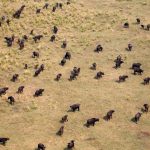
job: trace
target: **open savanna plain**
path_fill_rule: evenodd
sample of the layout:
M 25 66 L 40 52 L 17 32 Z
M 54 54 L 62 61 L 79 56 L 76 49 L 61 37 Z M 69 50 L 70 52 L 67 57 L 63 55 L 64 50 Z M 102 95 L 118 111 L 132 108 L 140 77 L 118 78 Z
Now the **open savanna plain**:
M 136 24 L 136 18 L 140 18 L 143 25 L 150 23 L 150 0 L 73 0 L 70 5 L 66 5 L 66 1 L 60 0 L 63 4 L 63 9 L 59 9 L 52 13 L 52 7 L 59 1 L 51 0 L 0 0 L 0 16 L 7 16 L 11 21 L 9 27 L 5 22 L 0 28 L 0 88 L 5 87 L 9 87 L 8 93 L 0 97 L 0 137 L 9 137 L 10 139 L 5 146 L 0 145 L 0 150 L 34 150 L 38 143 L 43 143 L 47 150 L 63 150 L 70 140 L 75 140 L 75 150 L 150 150 L 150 113 L 143 114 L 138 124 L 131 121 L 137 112 L 141 112 L 141 107 L 146 103 L 150 104 L 150 85 L 145 85 L 141 84 L 144 78 L 150 76 L 150 31 L 143 30 L 140 26 Z M 20 51 L 16 40 L 11 48 L 4 41 L 4 37 L 13 35 L 17 38 L 21 38 L 25 34 L 29 36 L 28 42 L 25 43 L 25 48 Z M 55 134 L 62 125 L 59 121 L 67 113 L 69 121 L 65 123 L 64 133 L 61 138 Z M 143 75 L 133 75 L 133 71 L 129 68 L 136 62 L 142 63 Z M 69 81 L 70 72 L 74 66 L 82 68 L 77 80 Z M 86 120 L 93 117 L 100 118 L 99 122 L 93 127 L 88 128 L 84 126 Z M 72 58 L 62 68 L 59 64 L 66 51 L 70 51 Z M 114 59 L 120 54 L 125 63 L 118 69 L 114 69 Z M 37 77 L 33 77 L 35 71 L 34 66 L 44 64 L 46 69 Z M 22 4 L 26 6 L 19 19 L 14 19 L 12 16 L 15 11 L 21 7 Z M 42 34 L 43 38 L 35 44 L 29 32 L 34 28 L 34 35 Z M 103 120 L 103 116 L 111 109 L 115 110 L 113 117 L 109 122 Z M 74 112 L 68 112 L 69 106 L 77 103 L 81 105 L 80 111 Z M 58 26 L 58 31 L 55 42 L 50 42 L 50 38 L 53 34 L 52 30 L 54 25 Z M 125 74 L 129 76 L 126 82 L 120 83 L 115 82 L 119 76 Z M 35 91 L 40 88 L 45 89 L 43 96 L 37 97 L 33 97 Z M 50 5 L 47 10 L 41 9 L 41 13 L 37 14 L 35 8 L 42 8 L 47 1 Z M 102 71 L 106 74 L 99 80 L 93 79 L 98 71 Z M 103 52 L 95 54 L 94 50 L 99 43 L 103 46 Z M 7 101 L 7 96 L 14 96 L 16 103 L 12 106 Z M 25 85 L 24 93 L 20 94 L 15 93 L 20 85 Z M 15 82 L 9 81 L 15 73 L 19 74 L 19 79 Z M 39 52 L 40 58 L 31 58 L 33 50 Z M 58 73 L 62 73 L 62 79 L 58 82 L 53 79 Z M 133 51 L 126 51 L 127 43 L 133 43 Z M 89 69 L 93 62 L 97 62 L 97 71 Z M 61 48 L 62 42 L 66 40 L 68 44 L 66 49 Z M 123 28 L 124 22 L 129 22 L 130 26 L 128 29 Z M 28 64 L 28 69 L 24 69 L 24 64 Z

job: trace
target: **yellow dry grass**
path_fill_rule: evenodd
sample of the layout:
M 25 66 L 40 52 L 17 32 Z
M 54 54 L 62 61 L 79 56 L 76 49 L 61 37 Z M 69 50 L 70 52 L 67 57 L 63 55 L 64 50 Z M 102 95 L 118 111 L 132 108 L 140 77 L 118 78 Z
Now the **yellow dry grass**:
M 10 141 L 5 146 L 0 146 L 0 150 L 32 150 L 41 142 L 45 144 L 48 150 L 62 150 L 70 140 L 75 139 L 75 150 L 150 150 L 150 113 L 143 115 L 138 125 L 130 121 L 133 116 L 138 112 L 144 103 L 150 103 L 150 87 L 141 85 L 143 78 L 150 75 L 150 32 L 141 30 L 139 26 L 135 25 L 135 19 L 139 16 L 144 24 L 148 24 L 150 13 L 150 0 L 74 0 L 71 5 L 63 7 L 63 10 L 59 10 L 55 13 L 51 13 L 52 6 L 57 1 L 44 0 L 0 0 L 0 12 L 1 16 L 5 15 L 11 18 L 13 12 L 23 4 L 27 5 L 19 20 L 13 19 L 10 26 L 4 25 L 0 28 L 0 87 L 8 86 L 10 89 L 6 95 L 0 98 L 0 136 L 9 137 Z M 16 43 L 12 48 L 8 48 L 4 42 L 3 37 L 14 34 L 17 38 L 29 33 L 33 28 L 36 34 L 43 34 L 44 38 L 38 43 L 34 43 L 31 35 L 24 49 L 20 51 Z M 59 63 L 66 51 L 61 48 L 62 41 L 66 39 L 68 43 L 67 51 L 71 51 L 72 59 L 63 67 L 59 66 Z M 132 75 L 132 71 L 129 69 L 134 62 L 138 62 L 142 63 L 142 68 L 145 70 L 143 76 L 136 76 Z M 69 117 L 69 121 L 65 124 L 65 128 L 63 137 L 56 136 L 57 131 L 61 125 L 59 122 L 60 118 L 67 113 Z M 68 79 L 71 70 L 74 66 L 81 67 L 81 73 L 77 81 L 69 82 Z M 98 71 L 104 71 L 106 76 L 98 81 L 93 78 L 97 71 L 90 71 L 89 67 L 94 62 L 98 64 Z M 100 117 L 100 122 L 93 127 L 89 128 L 84 127 L 84 123 L 91 117 Z M 33 78 L 35 64 L 45 64 L 45 71 L 40 74 L 38 78 Z M 121 55 L 125 61 L 121 68 L 117 70 L 113 69 L 114 61 L 117 55 Z M 59 31 L 55 43 L 49 42 L 53 25 L 58 25 Z M 111 122 L 106 122 L 101 118 L 111 109 L 115 109 L 115 113 Z M 69 106 L 75 103 L 81 103 L 81 111 L 74 113 L 68 113 Z M 36 8 L 41 8 L 46 1 L 50 3 L 50 8 L 37 15 L 35 13 Z M 129 79 L 124 83 L 119 84 L 115 82 L 118 78 L 118 75 L 129 74 Z M 44 96 L 37 98 L 33 97 L 34 91 L 39 88 L 45 88 Z M 104 52 L 99 54 L 94 53 L 93 50 L 99 42 L 104 48 Z M 6 102 L 9 95 L 15 96 L 16 104 L 12 107 Z M 14 73 L 19 73 L 20 77 L 16 83 L 12 83 L 10 79 Z M 124 51 L 129 42 L 133 43 L 135 49 L 131 52 Z M 32 51 L 39 51 L 40 55 L 39 59 L 31 59 Z M 25 86 L 24 93 L 20 95 L 16 94 L 16 90 L 21 85 Z M 62 80 L 58 82 L 53 81 L 58 72 L 63 74 Z M 130 29 L 123 29 L 122 25 L 127 19 L 130 23 Z M 29 70 L 23 69 L 25 63 L 29 64 Z

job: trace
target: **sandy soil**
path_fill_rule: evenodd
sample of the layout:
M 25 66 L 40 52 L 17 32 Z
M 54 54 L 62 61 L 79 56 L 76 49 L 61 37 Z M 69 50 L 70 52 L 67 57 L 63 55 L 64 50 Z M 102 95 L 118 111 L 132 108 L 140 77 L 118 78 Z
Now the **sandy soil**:
M 0 146 L 0 150 L 34 150 L 39 142 L 44 143 L 48 150 L 60 150 L 64 149 L 69 141 L 75 139 L 75 150 L 150 150 L 150 113 L 143 114 L 138 124 L 133 123 L 131 119 L 140 110 L 144 103 L 150 103 L 150 85 L 144 86 L 141 83 L 145 77 L 150 76 L 150 31 L 142 30 L 139 25 L 135 24 L 137 17 L 141 18 L 141 21 L 144 25 L 150 23 L 150 0 L 144 0 L 78 0 L 72 1 L 71 5 L 64 5 L 63 9 L 52 13 L 51 10 L 56 1 L 43 0 L 1 0 L 0 5 L 1 7 L 0 12 L 1 16 L 5 15 L 11 19 L 11 23 L 8 27 L 5 22 L 0 29 L 0 87 L 8 86 L 10 88 L 7 94 L 0 98 L 0 137 L 9 137 L 10 141 L 4 146 Z M 24 49 L 20 51 L 16 43 L 9 49 L 4 41 L 4 36 L 11 36 L 13 33 L 17 38 L 21 37 L 25 34 L 29 35 L 29 39 Z M 140 76 L 134 76 L 130 68 L 133 62 L 140 62 L 144 70 L 144 74 Z M 64 136 L 59 137 L 55 134 L 62 125 L 59 121 L 64 114 L 68 114 L 69 121 L 65 124 Z M 71 82 L 67 80 L 74 65 L 81 68 L 81 73 L 77 80 Z M 58 65 L 67 50 L 72 53 L 72 59 L 63 67 Z M 93 117 L 97 117 L 101 120 L 93 127 L 87 129 L 84 125 L 86 120 Z M 33 75 L 35 70 L 34 65 L 44 63 L 45 69 L 38 77 L 34 78 Z M 13 19 L 12 14 L 23 4 L 27 5 L 22 14 L 20 19 Z M 120 69 L 114 69 L 114 59 L 120 54 L 125 62 Z M 54 25 L 58 25 L 59 31 L 54 44 L 49 41 L 52 34 L 52 29 Z M 38 43 L 34 43 L 30 34 L 31 29 L 34 29 L 34 35 L 43 34 L 44 38 Z M 81 103 L 81 108 L 80 112 L 67 112 L 70 105 L 75 103 Z M 108 122 L 104 121 L 103 117 L 111 108 L 116 111 L 113 116 L 112 120 Z M 40 88 L 46 89 L 42 97 L 33 98 L 34 91 Z M 46 1 L 51 5 L 47 10 L 42 10 L 41 14 L 35 15 L 36 8 L 42 8 Z M 118 84 L 116 81 L 119 75 L 127 74 L 129 77 L 126 82 Z M 7 96 L 14 95 L 16 102 L 14 106 L 10 106 L 7 102 Z M 104 51 L 98 54 L 93 52 L 97 44 L 103 45 Z M 103 71 L 105 74 L 103 78 L 95 81 L 94 77 L 98 71 Z M 17 88 L 22 85 L 26 86 L 25 87 L 24 93 L 20 95 L 16 94 Z M 16 73 L 20 75 L 18 81 L 14 83 L 10 81 L 11 77 Z M 40 52 L 40 58 L 36 59 L 31 58 L 33 50 Z M 88 69 L 95 61 L 98 66 L 96 72 Z M 58 82 L 54 81 L 55 75 L 62 72 L 62 79 Z M 129 52 L 125 50 L 129 42 L 133 44 L 133 51 Z M 61 48 L 62 41 L 67 39 L 68 45 L 66 49 Z M 121 26 L 127 21 L 131 24 L 129 29 L 125 29 Z M 27 70 L 23 70 L 25 62 L 30 66 Z

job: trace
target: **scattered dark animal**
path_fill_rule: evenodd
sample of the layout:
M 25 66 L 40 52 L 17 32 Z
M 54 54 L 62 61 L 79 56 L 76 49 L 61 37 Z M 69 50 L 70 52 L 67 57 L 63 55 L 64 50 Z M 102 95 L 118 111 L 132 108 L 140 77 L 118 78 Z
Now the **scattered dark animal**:
M 5 147 L 6 142 L 11 139 L 7 138 L 0 137 L 0 144 L 4 145 Z
M 149 32 L 150 28 L 150 24 L 147 25 L 145 30 L 148 30 Z M 143 26 L 144 26 L 144 25 L 143 24 Z
M 149 32 L 150 28 L 150 24 L 147 25 L 147 29 Z
M 142 64 L 140 63 L 133 63 L 131 68 L 133 69 L 136 68 L 140 68 Z
M 70 143 L 68 143 L 67 148 L 69 150 L 73 149 L 75 145 L 74 143 L 74 139 L 73 141 L 72 139 Z
M 97 64 L 95 63 L 93 63 L 91 67 L 90 68 L 90 69 L 95 70 L 96 70 Z
M 136 124 L 139 120 L 142 114 L 143 113 L 139 113 L 139 112 L 135 115 L 134 120 Z
M 115 111 L 114 110 L 110 110 L 109 113 L 108 111 L 105 117 L 105 120 L 110 121 L 108 120 L 112 119 L 112 115 Z
M 58 30 L 59 29 L 55 26 L 54 25 L 53 32 L 55 34 L 57 34 Z
M 57 133 L 57 135 L 62 136 L 64 132 L 64 126 L 61 126 Z
M 13 15 L 13 17 L 19 19 L 21 14 L 25 7 L 25 5 L 22 5 L 20 9 L 16 11 Z
M 38 39 L 40 41 L 41 38 L 43 38 L 43 35 L 37 35 L 33 37 L 34 42 L 37 43 Z
M 33 35 L 33 30 L 34 32 L 33 28 L 30 32 L 31 35 Z
M 28 65 L 26 63 L 24 66 L 24 69 L 28 69 Z
M 68 121 L 68 115 L 66 115 L 62 117 L 61 122 L 63 123 Z
M 124 24 L 124 28 L 129 28 L 129 23 L 127 22 L 125 23 Z
M 57 75 L 55 79 L 57 81 L 59 81 L 62 76 L 62 74 L 60 73 L 58 74 Z
M 41 64 L 40 66 L 40 70 L 43 71 L 44 71 L 44 67 L 45 69 L 44 64 Z
M 71 73 L 69 80 L 71 81 L 77 79 L 77 77 L 75 73 Z
M 73 71 L 71 71 L 70 79 L 69 80 L 71 81 L 78 78 L 76 77 L 78 76 L 80 72 L 80 68 L 75 67 L 74 66 Z
M 52 35 L 50 39 L 51 42 L 54 42 L 56 38 L 55 35 Z
M 63 57 L 66 59 L 70 60 L 71 58 L 71 53 L 70 52 L 66 52 L 65 56 Z
M 99 122 L 99 119 L 97 118 L 90 118 L 92 119 L 88 119 L 86 125 L 88 126 L 86 127 L 93 126 L 94 126 L 96 122 Z
M 23 39 L 20 40 L 19 38 L 18 43 L 21 51 L 24 47 L 24 44 L 25 40 Z
M 43 9 L 48 9 L 49 4 L 48 3 L 45 3 L 44 7 L 43 5 Z
M 94 51 L 99 53 L 100 52 L 104 51 L 103 50 L 103 47 L 101 45 L 97 45 L 96 49 Z
M 25 86 L 20 86 L 18 89 L 17 93 L 19 94 L 23 93 L 24 87 Z
M 3 87 L 5 88 L 0 88 L 0 96 L 5 95 L 7 90 L 10 88 L 6 87 Z
M 128 46 L 128 51 L 132 51 L 133 46 L 131 46 L 133 45 L 129 43 Z
M 62 9 L 63 4 L 61 3 L 59 3 L 59 8 Z
M 78 76 L 80 72 L 80 68 L 74 67 L 72 73 L 73 73 L 77 76 Z
M 64 66 L 66 63 L 66 59 L 63 58 L 60 63 L 61 66 Z
M 45 150 L 46 148 L 44 144 L 40 143 L 39 142 L 37 150 Z
M 53 6 L 52 11 L 53 12 L 57 11 L 56 10 L 56 6 Z
M 39 14 L 41 11 L 41 9 L 36 9 L 36 14 Z
M 71 4 L 70 0 L 68 0 L 67 3 L 67 5 Z
M 13 105 L 14 105 L 15 101 L 14 97 L 13 96 L 9 96 L 8 99 L 10 104 Z
M 28 41 L 28 36 L 26 35 L 24 35 L 23 38 L 25 41 Z
M 76 110 L 80 111 L 80 104 L 74 104 L 70 106 L 71 109 L 74 113 Z
M 150 83 L 150 77 L 148 77 L 144 79 L 144 85 L 146 85 Z
M 37 77 L 41 72 L 42 71 L 41 68 L 39 68 L 35 71 L 34 76 L 35 77 Z
M 115 60 L 116 61 L 121 61 L 122 59 L 122 58 L 119 54 Z
M 44 64 L 43 64 L 35 71 L 34 76 L 35 77 L 37 77 L 43 70 L 44 72 Z M 34 66 L 37 68 L 38 66 L 39 65 Z
M 129 77 L 126 75 L 121 75 L 123 76 L 119 76 L 119 82 L 125 82 L 125 80 Z
M 21 40 L 22 39 L 18 38 L 17 44 L 19 44 Z
M 4 21 L 5 21 L 6 17 L 4 16 L 2 16 L 1 20 Z
M 137 18 L 136 20 L 137 24 L 140 24 L 141 20 L 140 22 L 140 18 Z
M 34 95 L 35 97 L 42 96 L 42 95 L 44 91 L 44 89 L 39 89 L 38 91 L 37 89 Z
M 67 41 L 63 41 L 61 48 L 62 46 L 62 48 L 66 48 L 67 46 Z
M 141 25 L 141 28 L 144 29 L 145 29 L 145 25 Z
M 121 67 L 121 64 L 125 62 L 120 58 L 122 57 L 116 57 L 118 58 L 114 61 L 115 63 L 115 67 L 116 69 Z
M 95 77 L 95 79 L 99 79 L 102 78 L 103 74 L 104 76 L 104 72 L 99 71 L 99 73 L 98 71 Z
M 62 9 L 63 4 L 61 3 L 56 3 L 55 7 L 58 8 Z
M 13 34 L 11 37 L 5 37 L 6 42 L 8 47 L 11 47 L 14 41 L 15 37 Z
M 138 74 L 139 75 L 140 75 L 145 71 L 139 68 L 135 67 L 133 68 L 134 72 L 134 75 Z
M 149 105 L 147 104 L 142 105 L 144 106 L 144 112 L 146 112 L 146 114 L 149 110 Z
M 11 80 L 12 82 L 16 82 L 14 81 L 18 80 L 19 74 L 14 74 Z
M 11 20 L 7 19 L 6 22 L 8 26 L 10 25 L 10 21 Z
M 32 58 L 39 58 L 39 53 L 35 51 L 32 53 Z
M 9 38 L 5 37 L 6 41 L 7 40 L 11 39 L 14 43 L 15 36 L 13 35 Z

